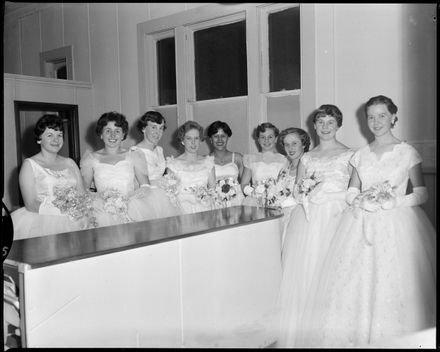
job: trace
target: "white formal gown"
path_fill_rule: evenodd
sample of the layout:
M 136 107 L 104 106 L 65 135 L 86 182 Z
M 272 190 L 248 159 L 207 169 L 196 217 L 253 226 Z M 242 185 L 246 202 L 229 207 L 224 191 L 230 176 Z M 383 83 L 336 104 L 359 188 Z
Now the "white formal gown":
M 214 156 L 207 156 L 195 163 L 188 164 L 186 161 L 171 157 L 166 158 L 167 166 L 177 178 L 179 182 L 177 198 L 184 214 L 192 213 L 210 210 L 214 208 L 213 202 L 208 198 L 202 199 L 197 197 L 196 193 L 193 192 L 194 189 L 200 189 L 207 188 L 208 184 L 208 181 L 211 171 L 214 167 Z
M 239 174 L 239 169 L 235 161 L 235 153 L 232 153 L 232 162 L 222 165 L 215 164 L 215 168 L 216 178 L 217 181 L 224 179 L 232 178 L 235 181 L 236 185 L 234 188 L 236 193 L 236 195 L 230 202 L 229 206 L 234 206 L 241 205 L 243 201 L 244 197 L 240 184 L 238 180 Z
M 303 206 L 296 206 L 292 212 L 285 231 L 285 237 L 282 254 L 283 274 L 280 291 L 279 303 L 280 313 L 280 335 L 276 346 L 283 347 L 290 347 L 295 346 L 297 335 L 302 328 L 300 321 L 303 313 L 306 299 L 310 293 L 310 287 L 313 277 L 319 274 L 319 269 L 338 225 L 344 210 L 347 206 L 343 195 L 340 199 L 330 200 L 321 204 L 309 203 L 309 219 L 307 219 Z M 353 153 L 353 150 L 347 150 L 337 155 L 329 157 L 314 157 L 309 153 L 305 153 L 300 160 L 305 166 L 305 177 L 309 177 L 314 174 L 319 176 L 321 180 L 321 190 L 330 193 L 339 193 L 347 190 L 350 176 L 349 171 L 349 161 Z
M 245 154 L 243 157 L 243 165 L 252 171 L 252 178 L 251 182 L 252 186 L 271 178 L 276 180 L 280 172 L 280 171 L 288 167 L 288 162 L 287 158 L 283 155 L 279 153 L 267 152 L 251 154 Z M 243 201 L 243 205 L 256 206 L 259 204 L 256 198 L 252 196 L 246 196 Z
M 43 167 L 29 157 L 23 161 L 31 164 L 36 182 L 35 187 L 37 198 L 43 203 L 46 214 L 42 214 L 30 211 L 23 207 L 11 213 L 14 229 L 14 240 L 29 238 L 80 230 L 85 228 L 85 223 L 81 221 L 74 221 L 68 216 L 61 213 L 59 209 L 54 206 L 51 202 L 55 199 L 54 192 L 55 187 L 59 187 L 68 188 L 77 186 L 77 179 L 75 175 L 75 171 L 69 167 L 60 171 L 56 171 Z
M 319 276 L 314 281 L 305 309 L 306 313 L 302 322 L 303 329 L 298 337 L 297 346 L 318 347 L 350 347 L 363 346 L 399 336 L 434 327 L 436 322 L 436 232 L 423 210 L 418 206 L 403 206 L 388 210 L 380 210 L 373 212 L 347 209 L 342 218 Z M 351 162 L 358 172 L 364 191 L 377 183 L 388 181 L 394 186 L 396 195 L 401 196 L 405 195 L 409 178 L 408 171 L 422 160 L 417 151 L 407 143 L 401 142 L 379 157 L 366 146 L 357 151 Z

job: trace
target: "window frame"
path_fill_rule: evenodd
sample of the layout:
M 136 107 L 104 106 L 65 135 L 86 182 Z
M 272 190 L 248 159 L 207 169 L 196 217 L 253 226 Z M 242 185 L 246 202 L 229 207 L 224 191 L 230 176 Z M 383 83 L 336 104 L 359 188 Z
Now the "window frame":
M 304 73 L 311 77 L 316 74 L 315 21 L 315 4 L 285 3 L 244 3 L 240 4 L 211 4 L 205 5 L 171 15 L 147 21 L 137 25 L 138 39 L 140 110 L 155 108 L 156 104 L 151 98 L 155 88 L 151 86 L 151 77 L 157 68 L 154 58 L 156 54 L 150 37 L 162 31 L 174 31 L 176 50 L 176 64 L 177 116 L 179 125 L 188 120 L 193 120 L 193 107 L 197 104 L 207 104 L 230 100 L 247 100 L 248 129 L 252 130 L 256 125 L 268 121 L 267 100 L 272 97 L 299 95 L 300 105 L 301 127 L 305 127 L 306 123 L 303 112 L 314 109 L 316 104 L 316 79 L 310 79 L 304 80 Z M 195 101 L 194 46 L 192 32 L 197 29 L 228 23 L 228 19 L 240 18 L 244 15 L 246 22 L 247 52 L 248 96 L 232 97 L 200 101 Z M 268 14 L 297 6 L 300 6 L 301 84 L 301 89 L 269 92 L 268 31 Z M 255 149 L 253 141 L 249 139 L 249 150 Z M 304 43 L 310 44 L 304 47 Z

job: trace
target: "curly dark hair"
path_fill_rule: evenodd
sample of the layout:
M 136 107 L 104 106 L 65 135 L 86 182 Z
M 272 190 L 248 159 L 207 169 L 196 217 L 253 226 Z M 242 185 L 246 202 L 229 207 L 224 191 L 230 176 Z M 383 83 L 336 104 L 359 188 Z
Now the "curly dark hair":
M 203 129 L 201 125 L 196 122 L 191 120 L 186 122 L 179 127 L 177 131 L 177 137 L 180 142 L 184 141 L 185 135 L 189 130 L 195 129 L 199 131 L 200 136 L 200 140 L 202 141 L 204 140 L 203 135 Z
M 287 128 L 282 131 L 281 132 L 279 136 L 278 143 L 283 147 L 282 149 L 284 150 L 284 141 L 285 137 L 289 134 L 297 134 L 299 137 L 304 148 L 304 152 L 308 152 L 310 147 L 311 141 L 311 139 L 308 133 L 304 130 L 300 128 L 290 127 L 291 128 Z
M 220 129 L 224 131 L 228 136 L 229 137 L 231 137 L 232 133 L 232 132 L 228 124 L 224 122 L 220 121 L 214 121 L 207 129 L 207 135 L 209 138 L 218 132 Z
M 41 140 L 41 136 L 47 128 L 63 132 L 64 134 L 64 126 L 63 121 L 61 117 L 55 114 L 44 114 L 44 115 L 40 117 L 36 124 L 34 128 L 34 132 L 35 140 L 37 141 Z
M 125 139 L 127 135 L 128 131 L 128 123 L 125 116 L 122 114 L 115 111 L 111 111 L 113 112 L 109 112 L 102 114 L 100 118 L 98 119 L 95 131 L 98 136 L 101 136 L 103 130 L 106 125 L 110 122 L 115 122 L 115 126 L 122 128 L 124 135 L 123 139 Z
M 340 127 L 342 126 L 343 117 L 342 113 L 338 107 L 334 105 L 328 104 L 322 104 L 316 111 L 313 118 L 313 123 L 316 123 L 317 119 L 321 117 L 327 116 L 331 116 L 335 118 L 337 122 L 337 126 Z
M 164 123 L 164 131 L 166 128 L 166 121 L 162 114 L 156 111 L 148 111 L 142 115 L 138 121 L 136 126 L 138 130 L 138 131 L 142 133 L 142 130 L 147 126 L 149 121 L 156 123 L 160 125 L 160 124 Z

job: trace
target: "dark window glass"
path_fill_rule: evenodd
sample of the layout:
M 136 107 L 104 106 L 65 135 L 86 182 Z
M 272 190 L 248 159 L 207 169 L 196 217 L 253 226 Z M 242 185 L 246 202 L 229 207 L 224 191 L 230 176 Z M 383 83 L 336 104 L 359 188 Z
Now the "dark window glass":
M 300 89 L 300 12 L 299 7 L 294 7 L 286 10 L 270 14 L 268 19 L 269 31 L 269 46 L 270 92 L 285 90 Z
M 176 76 L 175 53 L 175 41 L 173 37 L 157 41 L 158 84 L 159 100 L 159 105 L 165 105 L 176 104 Z
M 221 98 L 247 95 L 247 66 L 246 43 L 246 25 L 245 20 L 231 24 L 213 27 L 197 31 L 194 34 L 195 66 L 196 99 L 201 100 Z

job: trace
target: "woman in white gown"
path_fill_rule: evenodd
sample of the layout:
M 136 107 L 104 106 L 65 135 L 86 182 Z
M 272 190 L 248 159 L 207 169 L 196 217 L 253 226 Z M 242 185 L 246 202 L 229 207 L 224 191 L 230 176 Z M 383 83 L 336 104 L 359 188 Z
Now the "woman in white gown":
M 196 121 L 187 121 L 178 128 L 177 135 L 180 142 L 184 147 L 184 152 L 176 158 L 172 157 L 167 157 L 167 173 L 176 178 L 178 182 L 178 190 L 177 197 L 182 210 L 186 214 L 210 210 L 214 208 L 210 192 L 215 186 L 216 180 L 214 162 L 214 156 L 203 156 L 198 154 L 199 149 L 203 134 L 203 129 Z
M 150 184 L 157 187 L 162 187 L 166 181 L 164 178 L 166 167 L 166 161 L 164 155 L 163 148 L 157 144 L 161 139 L 166 128 L 166 120 L 159 112 L 153 111 L 147 111 L 139 120 L 137 124 L 137 129 L 143 136 L 143 140 L 131 148 L 131 150 L 143 153 L 149 171 L 147 171 Z M 182 212 L 178 204 L 171 197 L 169 204 L 164 205 L 164 211 L 168 211 L 168 213 L 162 215 L 171 216 L 175 216 L 181 214 Z M 165 203 L 167 194 L 163 192 L 163 200 Z
M 93 182 L 97 192 L 95 204 L 95 215 L 98 227 L 114 225 L 135 221 L 141 221 L 164 217 L 168 212 L 165 207 L 169 202 L 166 196 L 158 189 L 151 188 L 148 179 L 146 161 L 142 154 L 123 148 L 121 144 L 126 137 L 128 130 L 128 123 L 124 115 L 117 112 L 110 112 L 102 114 L 97 123 L 96 133 L 103 140 L 104 148 L 94 152 L 87 151 L 81 161 L 81 171 L 85 184 L 89 189 Z
M 303 322 L 304 329 L 298 340 L 298 346 L 353 347 L 364 347 L 371 344 L 436 326 L 436 232 L 423 210 L 418 206 L 427 200 L 427 193 L 421 170 L 421 157 L 413 147 L 395 137 L 391 131 L 397 119 L 397 106 L 386 96 L 378 96 L 370 99 L 365 105 L 368 127 L 375 137 L 374 141 L 356 152 L 351 161 L 354 168 L 347 197 L 351 207 L 344 213 L 318 280 L 313 283 L 312 294 L 306 306 L 306 313 Z M 412 186 L 412 193 L 405 195 L 409 179 Z M 382 189 L 383 193 L 370 193 L 375 189 Z
M 287 168 L 283 170 L 284 181 L 288 186 L 289 190 L 294 190 L 298 166 L 301 158 L 304 153 L 309 151 L 309 149 L 311 142 L 310 137 L 307 132 L 299 128 L 292 127 L 282 130 L 277 140 L 284 151 L 289 162 Z M 285 235 L 290 218 L 294 208 L 296 207 L 297 203 L 292 195 L 282 208 L 284 214 L 283 219 L 283 230 L 282 243 L 284 243 Z
M 226 190 L 224 199 L 228 199 L 227 194 L 234 194 L 233 198 L 224 202 L 222 202 L 220 206 L 232 206 L 241 205 L 244 198 L 240 184 L 240 181 L 243 170 L 243 155 L 237 152 L 232 152 L 227 149 L 228 141 L 232 135 L 232 131 L 227 123 L 220 121 L 215 121 L 207 128 L 207 135 L 214 149 L 213 153 L 211 154 L 214 158 L 216 179 L 217 184 L 216 189 L 221 190 L 221 189 Z M 225 182 L 230 186 L 222 187 Z
M 267 122 L 257 126 L 255 133 L 256 138 L 261 151 L 255 154 L 245 154 L 243 158 L 244 169 L 241 184 L 244 193 L 246 197 L 243 201 L 243 205 L 258 206 L 264 206 L 265 201 L 260 195 L 258 186 L 265 184 L 269 179 L 276 180 L 283 169 L 287 168 L 288 164 L 287 158 L 283 155 L 277 152 L 276 147 L 277 138 L 279 134 L 278 128 L 271 123 Z
M 14 227 L 14 240 L 79 230 L 87 227 L 88 223 L 85 217 L 77 220 L 64 213 L 52 203 L 56 200 L 56 190 L 68 191 L 70 188 L 82 195 L 85 192 L 79 168 L 72 159 L 64 157 L 58 154 L 63 145 L 63 121 L 58 115 L 46 114 L 37 121 L 34 131 L 37 142 L 40 146 L 40 152 L 33 156 L 24 160 L 19 175 L 20 188 L 25 206 L 14 211 L 11 215 Z
M 306 197 L 304 193 L 297 193 L 296 198 L 303 205 L 295 207 L 287 226 L 282 255 L 283 273 L 279 296 L 280 320 L 280 333 L 277 346 L 282 347 L 290 347 L 295 346 L 295 340 L 302 327 L 300 323 L 303 312 L 305 301 L 310 292 L 310 285 L 313 277 L 319 275 L 321 262 L 326 253 L 346 205 L 345 198 L 351 170 L 348 162 L 353 152 L 336 139 L 336 133 L 342 125 L 342 112 L 334 105 L 327 104 L 321 106 L 315 113 L 313 118 L 314 126 L 319 139 L 319 144 L 310 151 L 304 154 L 299 163 L 296 182 L 298 187 L 307 179 L 317 177 L 319 184 Z

